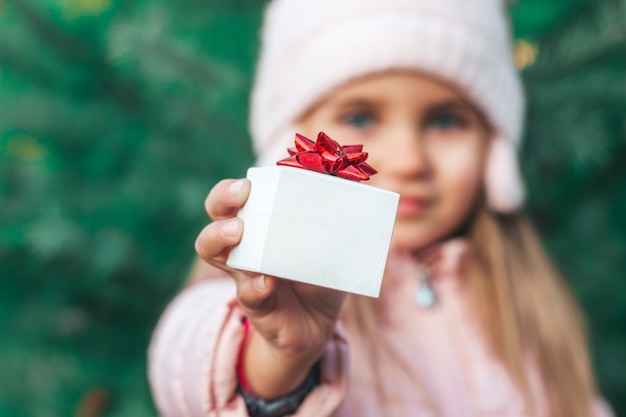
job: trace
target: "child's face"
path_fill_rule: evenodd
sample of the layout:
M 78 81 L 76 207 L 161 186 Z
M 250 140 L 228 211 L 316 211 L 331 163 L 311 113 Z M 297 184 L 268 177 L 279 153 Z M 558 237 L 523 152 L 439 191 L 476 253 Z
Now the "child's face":
M 340 88 L 302 118 L 298 127 L 305 136 L 314 138 L 321 129 L 341 144 L 362 144 L 369 155 L 367 162 L 379 171 L 367 182 L 371 185 L 397 192 L 401 196 L 392 243 L 393 248 L 404 250 L 416 250 L 449 236 L 461 227 L 470 214 L 476 202 L 482 186 L 484 158 L 488 143 L 489 131 L 479 114 L 458 91 L 446 85 L 420 75 L 409 73 L 384 73 L 359 80 Z

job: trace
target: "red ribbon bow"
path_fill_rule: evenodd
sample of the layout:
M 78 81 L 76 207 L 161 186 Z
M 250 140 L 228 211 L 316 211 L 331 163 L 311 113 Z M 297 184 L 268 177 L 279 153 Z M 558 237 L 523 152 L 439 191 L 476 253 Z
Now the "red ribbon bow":
M 316 143 L 296 132 L 295 139 L 295 148 L 288 148 L 290 157 L 278 161 L 276 165 L 282 165 L 305 169 L 356 181 L 368 180 L 370 176 L 376 174 L 376 170 L 365 162 L 369 154 L 362 151 L 363 145 L 355 145 L 341 146 L 323 132 L 319 132 Z

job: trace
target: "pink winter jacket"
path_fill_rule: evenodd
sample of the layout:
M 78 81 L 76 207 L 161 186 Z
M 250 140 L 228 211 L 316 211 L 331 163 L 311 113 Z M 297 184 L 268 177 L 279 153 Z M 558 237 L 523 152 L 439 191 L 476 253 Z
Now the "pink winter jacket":
M 485 339 L 467 305 L 463 290 L 461 268 L 465 250 L 465 242 L 456 239 L 431 251 L 418 262 L 428 264 L 438 301 L 434 308 L 424 309 L 415 303 L 417 260 L 396 255 L 390 257 L 377 319 L 380 324 L 380 339 L 393 346 L 393 356 L 387 355 L 381 347 L 375 364 L 370 359 L 365 339 L 353 329 L 339 326 L 328 344 L 321 362 L 321 384 L 304 400 L 294 417 L 337 417 L 440 416 L 444 417 L 485 416 L 547 416 L 549 412 L 545 395 L 536 370 L 529 362 L 527 372 L 532 385 L 535 408 L 532 413 L 524 407 L 521 397 L 503 367 L 487 349 Z M 149 377 L 155 402 L 163 417 L 243 417 L 248 415 L 243 399 L 235 392 L 237 383 L 236 363 L 244 331 L 242 324 L 243 313 L 236 300 L 234 283 L 229 279 L 204 281 L 187 289 L 177 296 L 164 313 L 153 336 L 149 351 Z M 594 405 L 594 416 L 609 417 L 613 415 L 606 403 L 598 399 Z M 386 401 L 374 394 L 374 383 L 377 379 L 385 387 Z

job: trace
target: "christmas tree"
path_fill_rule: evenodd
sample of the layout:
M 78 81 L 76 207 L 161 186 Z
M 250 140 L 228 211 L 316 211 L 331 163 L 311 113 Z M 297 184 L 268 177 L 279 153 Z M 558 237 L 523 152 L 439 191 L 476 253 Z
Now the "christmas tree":
M 152 329 L 167 303 L 179 290 L 194 257 L 193 241 L 207 220 L 202 203 L 209 189 L 222 178 L 243 176 L 253 160 L 246 128 L 248 95 L 253 74 L 263 2 L 251 0 L 57 0 L 0 0 L 0 327 L 6 331 L 0 341 L 0 416 L 156 416 L 146 380 L 146 350 Z M 626 342 L 621 325 L 626 317 L 626 303 L 619 299 L 626 289 L 620 276 L 626 264 L 626 163 L 626 2 L 615 0 L 521 0 L 511 6 L 516 37 L 516 58 L 528 90 L 529 110 L 522 160 L 530 195 L 528 208 L 549 251 L 573 287 L 587 314 L 595 368 L 601 390 L 620 414 L 626 413 L 626 402 L 620 394 L 626 387 Z
M 618 415 L 626 414 L 626 402 L 620 394 L 626 387 L 626 340 L 622 328 L 626 315 L 626 304 L 621 297 L 626 288 L 621 276 L 626 266 L 626 222 L 623 214 L 626 208 L 626 69 L 626 4 L 622 1 L 577 1 L 556 2 L 520 1 L 513 9 L 514 22 L 519 37 L 516 59 L 524 66 L 522 74 L 527 88 L 529 105 L 527 127 L 522 155 L 525 175 L 530 193 L 529 210 L 554 261 L 570 283 L 587 316 L 592 354 L 600 390 L 610 401 Z

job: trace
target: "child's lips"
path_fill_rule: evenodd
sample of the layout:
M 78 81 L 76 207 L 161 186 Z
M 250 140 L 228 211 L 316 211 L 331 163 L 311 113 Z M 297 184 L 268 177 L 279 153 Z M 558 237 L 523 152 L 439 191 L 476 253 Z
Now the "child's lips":
M 431 200 L 427 198 L 414 196 L 406 196 L 402 195 L 399 201 L 397 215 L 399 217 L 411 217 L 416 216 L 424 212 L 430 203 Z

